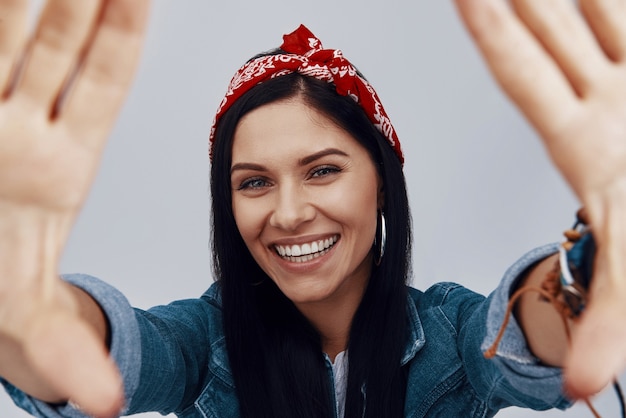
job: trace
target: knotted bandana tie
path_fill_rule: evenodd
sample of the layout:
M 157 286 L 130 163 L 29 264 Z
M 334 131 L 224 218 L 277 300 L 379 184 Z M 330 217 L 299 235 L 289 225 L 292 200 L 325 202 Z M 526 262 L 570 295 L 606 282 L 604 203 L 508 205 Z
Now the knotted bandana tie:
M 302 25 L 292 33 L 283 36 L 283 43 L 280 48 L 287 54 L 270 55 L 251 60 L 240 68 L 231 80 L 226 94 L 218 108 L 210 133 L 210 152 L 211 158 L 216 127 L 224 113 L 245 93 L 258 84 L 273 78 L 297 72 L 297 73 L 334 84 L 337 93 L 343 96 L 349 96 L 364 110 L 369 120 L 383 134 L 403 164 L 404 159 L 400 144 L 390 120 L 381 103 L 374 89 L 369 82 L 359 75 L 355 67 L 345 58 L 340 50 L 323 49 L 321 41 L 310 32 L 305 26 Z

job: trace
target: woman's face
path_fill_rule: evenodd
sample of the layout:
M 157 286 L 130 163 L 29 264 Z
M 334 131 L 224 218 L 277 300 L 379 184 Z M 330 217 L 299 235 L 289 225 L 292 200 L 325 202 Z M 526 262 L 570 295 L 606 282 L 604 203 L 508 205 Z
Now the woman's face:
M 239 230 L 254 259 L 288 298 L 297 305 L 320 302 L 348 303 L 348 299 L 360 301 L 369 277 L 372 263 L 370 251 L 374 240 L 378 206 L 381 201 L 379 176 L 367 151 L 349 134 L 324 115 L 307 105 L 299 97 L 265 105 L 252 111 L 242 118 L 235 130 L 231 171 L 232 201 L 234 216 Z

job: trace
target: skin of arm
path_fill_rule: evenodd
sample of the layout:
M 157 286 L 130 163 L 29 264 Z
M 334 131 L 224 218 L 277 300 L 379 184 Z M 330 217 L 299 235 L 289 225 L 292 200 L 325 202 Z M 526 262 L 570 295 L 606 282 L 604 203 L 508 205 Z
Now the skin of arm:
M 563 367 L 569 344 L 562 317 L 551 303 L 542 298 L 540 294 L 533 291 L 529 291 L 521 296 L 514 309 L 514 314 L 524 333 L 531 352 L 545 364 L 550 366 Z M 525 286 L 540 287 L 558 259 L 558 253 L 544 259 L 532 268 L 520 287 Z M 568 324 L 571 328 L 575 321 L 568 320 Z

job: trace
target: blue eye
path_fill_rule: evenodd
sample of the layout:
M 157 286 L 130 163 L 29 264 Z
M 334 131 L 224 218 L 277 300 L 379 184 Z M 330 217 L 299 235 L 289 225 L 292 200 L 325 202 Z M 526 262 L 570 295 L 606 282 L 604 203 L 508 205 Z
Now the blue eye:
M 312 172 L 311 177 L 321 177 L 328 176 L 328 175 L 340 172 L 341 170 L 336 167 L 332 166 L 324 166 L 316 168 Z
M 261 178 L 254 178 L 243 181 L 241 184 L 238 188 L 238 190 L 253 189 L 260 189 L 267 186 L 268 184 L 269 183 L 265 180 Z

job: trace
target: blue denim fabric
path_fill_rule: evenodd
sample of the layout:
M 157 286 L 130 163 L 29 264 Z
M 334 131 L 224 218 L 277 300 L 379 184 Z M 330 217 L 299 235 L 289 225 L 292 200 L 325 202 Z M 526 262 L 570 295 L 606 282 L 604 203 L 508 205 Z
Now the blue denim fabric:
M 495 359 L 486 360 L 480 351 L 492 343 L 502 320 L 511 286 L 519 275 L 531 265 L 556 251 L 556 245 L 549 245 L 530 252 L 509 269 L 499 287 L 487 298 L 453 283 L 440 283 L 423 292 L 411 288 L 407 312 L 410 328 L 403 361 L 409 368 L 405 413 L 405 417 L 491 417 L 501 408 L 513 405 L 535 409 L 566 408 L 572 404 L 561 392 L 562 383 L 560 370 L 541 366 L 528 350 L 519 326 L 511 320 Z M 111 323 L 112 333 L 111 353 L 124 376 L 127 401 L 126 414 L 147 411 L 157 411 L 163 414 L 174 412 L 180 417 L 239 417 L 238 402 L 229 366 L 221 322 L 219 285 L 213 284 L 201 298 L 180 301 L 145 311 L 133 309 L 119 292 L 97 279 L 82 275 L 71 275 L 64 279 L 85 289 L 101 304 Z M 70 405 L 52 406 L 30 398 L 4 381 L 7 390 L 19 406 L 38 417 L 86 417 Z

